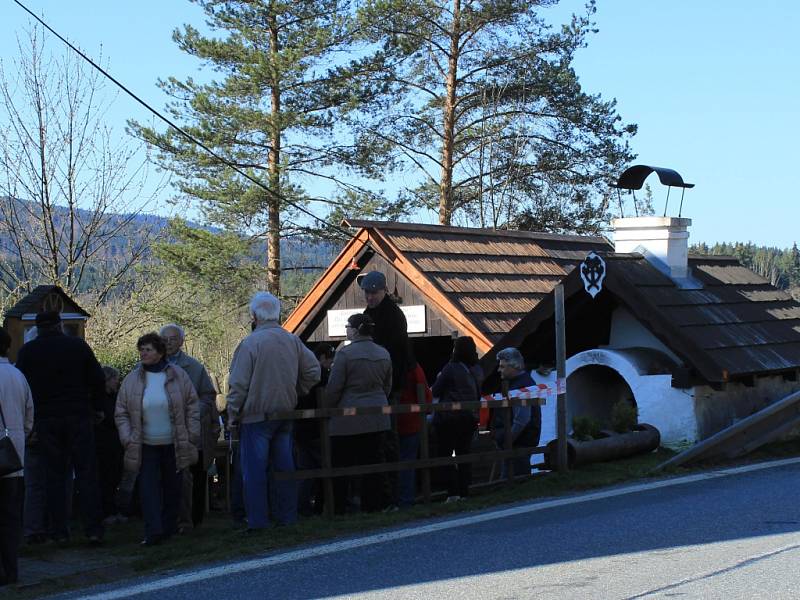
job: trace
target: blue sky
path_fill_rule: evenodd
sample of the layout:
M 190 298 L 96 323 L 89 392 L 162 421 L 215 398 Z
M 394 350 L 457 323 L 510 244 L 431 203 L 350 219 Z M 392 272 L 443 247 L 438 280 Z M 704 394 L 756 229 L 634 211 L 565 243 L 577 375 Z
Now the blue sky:
M 800 136 L 797 96 L 800 92 L 800 38 L 795 31 L 800 20 L 800 3 L 763 0 L 758 3 L 741 0 L 600 0 L 596 17 L 599 32 L 590 37 L 588 47 L 578 54 L 575 65 L 586 91 L 617 99 L 619 112 L 625 120 L 640 125 L 632 144 L 640 163 L 673 168 L 697 188 L 687 191 L 683 215 L 692 218 L 691 241 L 749 241 L 786 248 L 797 240 L 795 170 L 797 162 L 796 141 Z M 104 54 L 113 74 L 157 107 L 162 108 L 166 100 L 155 85 L 157 77 L 199 75 L 199 63 L 179 52 L 171 40 L 171 30 L 183 23 L 201 24 L 203 12 L 188 1 L 27 0 L 26 5 L 91 55 Z M 5 62 L 17 52 L 15 37 L 28 23 L 27 15 L 10 0 L 0 0 L 0 57 Z M 149 119 L 146 113 L 130 99 L 120 95 L 108 117 L 121 136 L 126 118 Z M 583 10 L 583 0 L 565 0 L 545 13 L 555 22 L 567 19 L 570 13 Z M 662 211 L 667 190 L 651 175 L 656 211 Z M 57 40 L 50 40 L 50 49 L 60 50 Z

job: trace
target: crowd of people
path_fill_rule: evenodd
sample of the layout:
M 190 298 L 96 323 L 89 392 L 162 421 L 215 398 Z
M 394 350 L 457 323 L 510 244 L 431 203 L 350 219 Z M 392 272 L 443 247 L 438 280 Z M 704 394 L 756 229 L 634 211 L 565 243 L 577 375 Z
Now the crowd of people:
M 30 545 L 51 540 L 62 545 L 70 543 L 69 521 L 75 487 L 84 533 L 90 545 L 102 544 L 105 528 L 128 519 L 137 499 L 144 527 L 143 546 L 152 546 L 202 524 L 206 509 L 209 472 L 224 421 L 232 455 L 231 512 L 247 533 L 296 522 L 298 516 L 321 512 L 324 498 L 318 481 L 274 478 L 269 473 L 321 467 L 321 443 L 318 424 L 313 420 L 270 420 L 270 413 L 298 408 L 387 406 L 392 403 L 465 402 L 480 399 L 483 378 L 474 341 L 466 336 L 455 339 L 451 358 L 429 388 L 424 371 L 412 355 L 404 313 L 388 291 L 384 274 L 374 270 L 360 280 L 367 308 L 347 318 L 346 341 L 336 350 L 329 344 L 318 344 L 313 350 L 280 326 L 280 300 L 267 292 L 256 293 L 249 304 L 252 330 L 237 346 L 230 367 L 225 410 L 221 419 L 216 402 L 217 391 L 204 365 L 183 351 L 185 333 L 173 323 L 137 339 L 139 362 L 123 379 L 114 367 L 101 366 L 85 340 L 64 334 L 58 312 L 41 312 L 12 366 L 7 357 L 12 339 L 0 327 L 0 443 L 5 430 L 23 468 L 0 475 L 0 584 L 17 581 L 17 553 L 23 534 Z M 413 413 L 390 418 L 387 414 L 332 417 L 328 423 L 334 468 L 417 459 L 422 421 Z M 334 479 L 334 512 L 397 510 L 414 504 L 416 472 L 411 470 Z M 440 456 L 469 454 L 477 427 L 475 412 L 468 409 L 435 413 L 432 423 Z M 514 408 L 511 438 L 515 446 L 536 446 L 542 422 L 539 408 Z M 519 351 L 509 348 L 498 353 L 500 375 L 514 387 L 532 384 Z M 445 467 L 448 503 L 469 495 L 471 472 L 469 462 Z M 501 448 L 507 437 L 498 422 L 495 436 Z

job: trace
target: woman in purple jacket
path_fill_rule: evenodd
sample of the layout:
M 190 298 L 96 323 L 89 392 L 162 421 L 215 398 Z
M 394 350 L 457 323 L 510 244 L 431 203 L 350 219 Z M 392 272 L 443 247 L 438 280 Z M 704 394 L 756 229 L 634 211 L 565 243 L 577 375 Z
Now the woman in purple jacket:
M 432 395 L 441 402 L 469 402 L 479 400 L 483 374 L 478 362 L 477 350 L 473 339 L 469 336 L 462 336 L 455 340 L 451 359 L 440 372 L 432 388 Z M 458 456 L 469 454 L 477 422 L 473 410 L 459 410 L 457 411 L 436 412 L 433 421 L 436 433 L 437 447 L 439 456 L 450 456 L 454 453 Z M 452 502 L 464 498 L 468 495 L 471 482 L 471 463 L 462 463 L 446 467 L 448 474 L 448 494 L 446 502 Z

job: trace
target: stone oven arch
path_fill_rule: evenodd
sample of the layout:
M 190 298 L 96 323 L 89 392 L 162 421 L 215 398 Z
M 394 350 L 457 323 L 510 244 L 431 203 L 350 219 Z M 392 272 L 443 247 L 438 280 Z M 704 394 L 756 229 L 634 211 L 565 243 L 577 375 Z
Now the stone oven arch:
M 659 428 L 659 415 L 663 409 L 663 404 L 674 391 L 670 384 L 672 371 L 677 365 L 673 359 L 658 350 L 643 347 L 619 349 L 592 349 L 577 354 L 569 358 L 566 365 L 567 383 L 567 411 L 568 429 L 571 429 L 572 418 L 577 415 L 586 415 L 598 420 L 602 427 L 609 427 L 612 405 L 622 399 L 629 400 L 639 409 L 640 421 L 651 423 Z

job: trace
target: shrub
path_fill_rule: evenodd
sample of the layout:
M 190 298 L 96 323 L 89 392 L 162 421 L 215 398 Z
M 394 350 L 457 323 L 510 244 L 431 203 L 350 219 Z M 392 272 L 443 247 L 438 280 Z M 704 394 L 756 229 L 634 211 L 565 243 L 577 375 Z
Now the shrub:
M 139 356 L 134 348 L 129 351 L 105 352 L 101 350 L 96 353 L 97 358 L 101 365 L 105 365 L 115 367 L 120 373 L 120 381 L 131 372 L 139 361 Z
M 618 433 L 623 433 L 635 430 L 638 424 L 638 411 L 635 405 L 632 401 L 623 399 L 616 402 L 612 407 L 611 422 L 612 429 Z
M 573 438 L 579 441 L 587 441 L 600 437 L 600 422 L 589 416 L 575 416 L 572 423 L 573 429 Z

